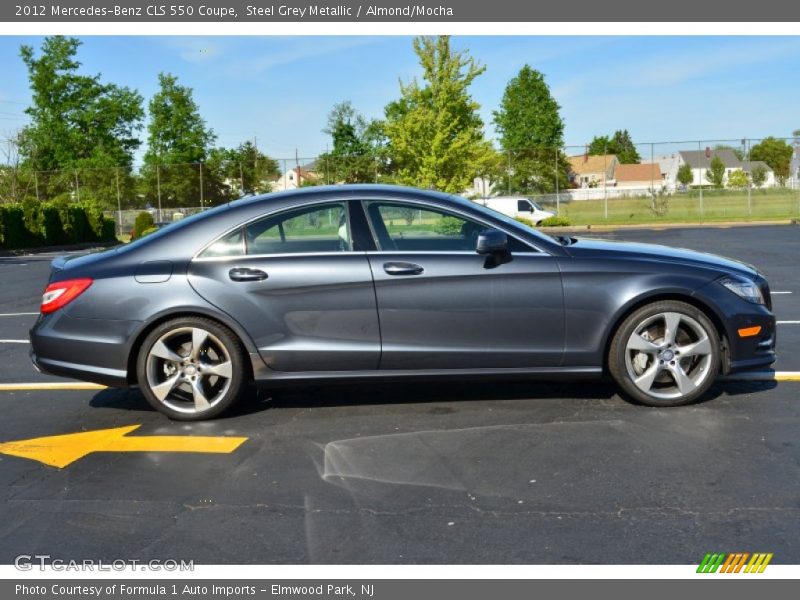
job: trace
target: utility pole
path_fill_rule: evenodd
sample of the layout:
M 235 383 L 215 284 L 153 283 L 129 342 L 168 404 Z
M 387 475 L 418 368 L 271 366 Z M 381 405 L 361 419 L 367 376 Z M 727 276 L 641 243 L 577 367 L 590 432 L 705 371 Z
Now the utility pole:
M 555 187 L 556 195 L 557 211 L 557 215 L 560 216 L 560 203 L 559 180 L 559 171 L 558 166 L 559 150 L 556 146 L 555 153 Z
M 121 202 L 121 198 L 119 176 L 119 169 L 118 166 L 115 170 L 116 186 L 118 206 L 118 214 L 119 230 L 119 234 L 123 233 L 122 232 L 122 225 Z
M 200 203 L 201 213 L 204 209 L 204 197 L 203 174 L 203 165 L 202 160 L 199 164 L 199 172 L 200 194 Z
M 301 188 L 301 176 L 299 163 L 298 152 L 297 147 L 295 151 L 296 169 L 297 182 L 296 184 L 297 188 Z

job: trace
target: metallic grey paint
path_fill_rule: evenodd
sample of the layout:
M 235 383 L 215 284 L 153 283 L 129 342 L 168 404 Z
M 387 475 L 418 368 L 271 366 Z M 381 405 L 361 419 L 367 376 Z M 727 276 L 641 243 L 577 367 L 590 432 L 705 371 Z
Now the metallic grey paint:
M 33 362 L 47 372 L 120 386 L 135 383 L 131 365 L 143 336 L 157 323 L 176 315 L 195 314 L 211 317 L 228 326 L 239 338 L 251 361 L 257 382 L 321 378 L 495 375 L 588 375 L 602 372 L 610 336 L 626 314 L 649 300 L 678 297 L 704 308 L 725 337 L 729 354 L 725 369 L 762 367 L 774 362 L 775 326 L 769 307 L 756 305 L 739 298 L 716 281 L 727 274 L 756 281 L 769 297 L 767 282 L 752 266 L 719 257 L 666 247 L 582 239 L 567 245 L 469 201 L 438 193 L 390 186 L 359 185 L 312 188 L 240 200 L 183 220 L 129 245 L 99 253 L 54 261 L 51 281 L 91 276 L 95 283 L 72 303 L 51 314 L 41 315 L 31 332 Z M 507 234 L 528 251 L 514 251 L 504 260 L 468 252 L 380 252 L 371 232 L 363 230 L 360 201 L 388 200 L 428 205 L 461 214 Z M 331 201 L 350 201 L 351 224 L 359 246 L 353 252 L 214 258 L 196 258 L 203 248 L 228 231 L 257 218 L 289 208 Z M 268 275 L 263 281 L 232 281 L 232 269 L 259 269 Z M 761 324 L 764 332 L 755 338 L 737 338 L 736 329 Z M 418 273 L 399 274 L 391 262 L 421 266 Z

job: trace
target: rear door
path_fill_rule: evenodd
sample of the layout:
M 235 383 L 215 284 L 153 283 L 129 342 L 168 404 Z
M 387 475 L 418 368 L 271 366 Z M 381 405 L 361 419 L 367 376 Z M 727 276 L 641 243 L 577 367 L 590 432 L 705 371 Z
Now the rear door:
M 511 237 L 509 241 L 511 254 L 502 260 L 477 254 L 475 250 L 478 234 L 490 226 L 462 213 L 411 202 L 382 200 L 363 202 L 378 248 L 367 253 L 374 277 L 382 341 L 381 369 L 457 369 L 547 367 L 560 365 L 564 347 L 564 312 L 560 272 L 555 258 Z
M 344 371 L 377 369 L 380 353 L 380 340 L 376 303 L 370 266 L 365 252 L 354 245 L 347 201 L 319 203 L 291 209 L 255 220 L 236 229 L 209 246 L 189 266 L 189 280 L 198 293 L 242 324 L 251 335 L 267 365 L 277 371 Z

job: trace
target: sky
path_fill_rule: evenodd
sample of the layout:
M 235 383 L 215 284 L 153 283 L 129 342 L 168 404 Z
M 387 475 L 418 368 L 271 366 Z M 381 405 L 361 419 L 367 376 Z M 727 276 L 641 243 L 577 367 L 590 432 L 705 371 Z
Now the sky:
M 784 137 L 800 127 L 800 76 L 800 37 L 676 37 L 454 36 L 452 42 L 486 66 L 486 72 L 475 80 L 470 91 L 481 107 L 487 138 L 497 138 L 491 119 L 501 100 L 505 86 L 525 63 L 542 72 L 560 106 L 568 145 L 583 145 L 594 136 L 627 128 L 636 142 L 757 138 L 773 135 Z M 422 75 L 409 36 L 188 37 L 84 36 L 78 56 L 83 74 L 101 74 L 101 80 L 137 89 L 147 101 L 157 89 L 157 73 L 168 72 L 193 89 L 201 114 L 218 136 L 217 145 L 230 147 L 255 137 L 260 150 L 276 158 L 311 157 L 325 150 L 330 141 L 323 130 L 329 110 L 335 103 L 348 100 L 368 118 L 381 118 L 386 104 L 399 96 L 399 83 Z M 42 37 L 1 36 L 0 59 L 4 71 L 0 80 L 0 138 L 25 124 L 24 111 L 30 100 L 26 69 L 18 55 L 21 43 L 39 47 Z

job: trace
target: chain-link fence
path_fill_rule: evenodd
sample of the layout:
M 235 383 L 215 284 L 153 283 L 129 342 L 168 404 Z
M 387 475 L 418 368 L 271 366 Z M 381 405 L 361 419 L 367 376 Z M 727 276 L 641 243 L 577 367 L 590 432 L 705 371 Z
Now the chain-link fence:
M 641 143 L 611 138 L 583 145 L 498 151 L 493 165 L 459 170 L 460 194 L 475 200 L 499 196 L 525 196 L 575 224 L 735 220 L 794 218 L 800 216 L 800 140 L 794 138 L 734 139 Z M 275 159 L 267 171 L 256 163 L 216 164 L 205 163 L 150 165 L 135 167 L 64 169 L 55 171 L 30 171 L 21 166 L 0 166 L 0 202 L 94 202 L 103 207 L 118 223 L 121 232 L 129 231 L 136 211 L 151 210 L 157 222 L 165 222 L 249 194 L 274 192 L 315 185 L 349 183 L 396 183 L 423 186 L 394 162 L 388 153 L 364 156 L 318 156 Z

